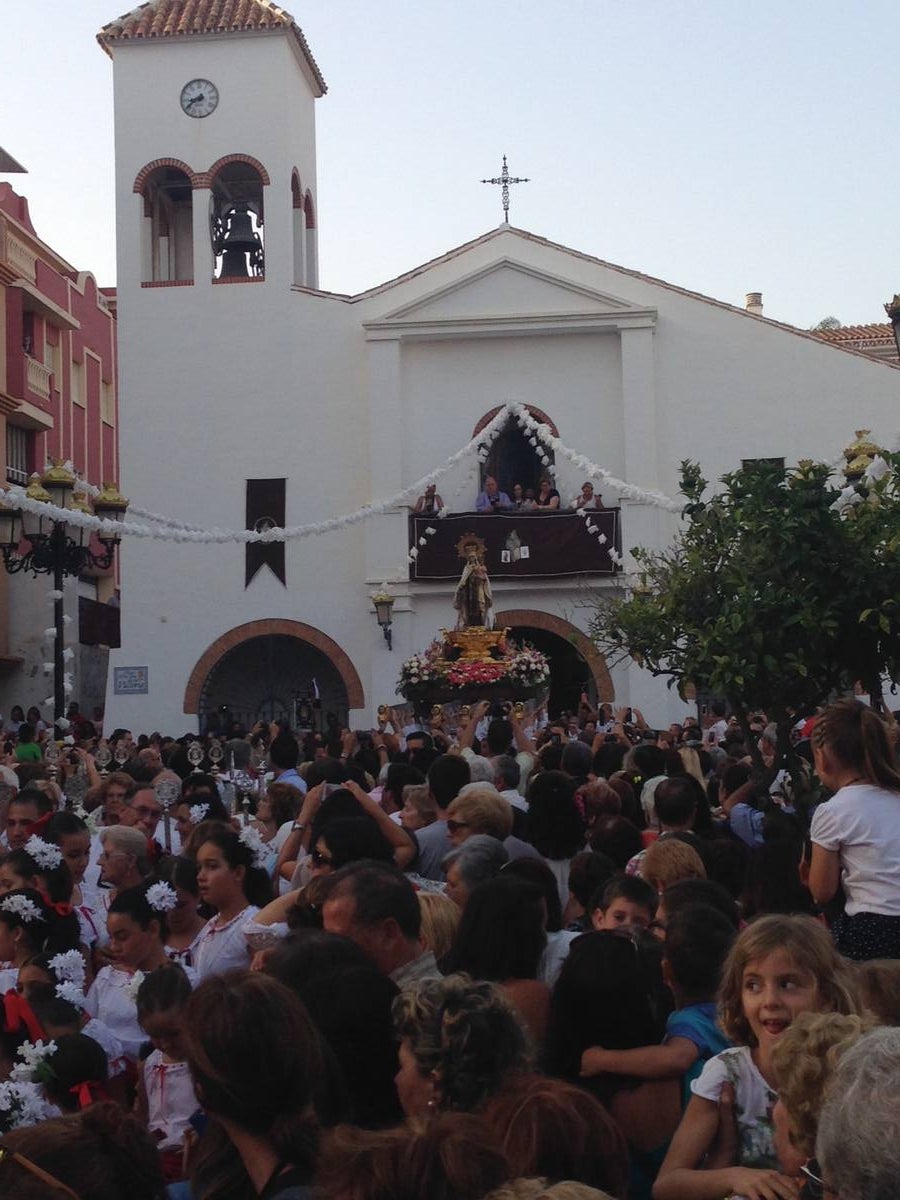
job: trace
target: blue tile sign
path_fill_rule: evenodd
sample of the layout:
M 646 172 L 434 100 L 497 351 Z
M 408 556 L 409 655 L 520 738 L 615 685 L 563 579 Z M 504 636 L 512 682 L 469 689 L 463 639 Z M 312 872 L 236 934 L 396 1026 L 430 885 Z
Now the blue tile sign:
M 149 691 L 149 675 L 148 666 L 125 666 L 114 668 L 114 695 L 147 695 Z

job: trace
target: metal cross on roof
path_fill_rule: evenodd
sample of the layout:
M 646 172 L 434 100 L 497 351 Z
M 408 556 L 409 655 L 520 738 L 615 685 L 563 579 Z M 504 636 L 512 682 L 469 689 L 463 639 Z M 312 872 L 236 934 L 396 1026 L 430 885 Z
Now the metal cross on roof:
M 504 222 L 509 224 L 509 208 L 510 204 L 509 185 L 531 181 L 527 178 L 511 177 L 508 170 L 506 154 L 502 159 L 502 170 L 500 176 L 481 180 L 484 183 L 501 186 L 501 195 L 504 214 Z

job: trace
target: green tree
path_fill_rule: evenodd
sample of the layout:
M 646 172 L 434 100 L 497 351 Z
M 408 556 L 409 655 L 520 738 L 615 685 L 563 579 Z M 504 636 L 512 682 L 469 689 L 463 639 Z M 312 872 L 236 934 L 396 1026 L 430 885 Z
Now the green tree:
M 789 471 L 769 461 L 752 462 L 721 479 L 722 489 L 707 499 L 707 483 L 695 462 L 682 463 L 681 491 L 685 498 L 683 530 L 670 548 L 661 552 L 634 550 L 640 574 L 633 588 L 598 604 L 591 626 L 592 639 L 616 662 L 628 656 L 657 676 L 666 676 L 683 697 L 688 683 L 726 698 L 749 737 L 749 713 L 763 708 L 778 725 L 781 758 L 789 760 L 792 713 L 811 710 L 828 697 L 862 680 L 878 704 L 883 673 L 897 678 L 900 669 L 900 455 L 880 454 L 852 486 L 833 485 L 829 465 L 805 461 Z

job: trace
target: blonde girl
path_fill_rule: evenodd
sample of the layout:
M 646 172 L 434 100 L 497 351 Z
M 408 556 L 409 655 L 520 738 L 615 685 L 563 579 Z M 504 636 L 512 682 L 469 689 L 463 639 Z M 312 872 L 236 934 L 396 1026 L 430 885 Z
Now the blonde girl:
M 772 1062 L 773 1049 L 796 1017 L 804 1012 L 856 1012 L 848 971 L 823 926 L 810 917 L 771 915 L 758 918 L 740 933 L 725 964 L 718 1002 L 720 1026 L 736 1045 L 709 1060 L 692 1087 L 693 1094 L 661 1168 L 653 1192 L 654 1200 L 717 1200 L 735 1193 L 749 1200 L 796 1200 L 797 1184 L 778 1170 L 773 1138 L 772 1112 L 777 1100 Z M 720 1121 L 719 1101 L 724 1086 L 732 1087 L 739 1139 L 738 1164 L 710 1169 L 703 1164 L 715 1141 Z

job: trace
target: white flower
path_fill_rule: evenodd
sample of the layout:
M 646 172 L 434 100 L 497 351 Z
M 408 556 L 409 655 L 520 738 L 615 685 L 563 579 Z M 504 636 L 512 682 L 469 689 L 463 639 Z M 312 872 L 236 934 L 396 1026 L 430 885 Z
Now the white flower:
M 133 973 L 123 989 L 126 994 L 132 1002 L 136 1003 L 138 991 L 145 977 L 142 971 L 138 970 Z
M 57 985 L 55 992 L 57 997 L 68 1002 L 77 1008 L 81 1009 L 84 1007 L 85 999 L 83 988 L 74 982 L 66 981 Z
M 425 529 L 426 536 L 433 536 L 437 532 L 435 527 L 430 526 Z
M 167 882 L 159 882 L 148 888 L 145 897 L 152 910 L 162 913 L 170 911 L 177 906 L 177 897 L 174 889 Z
M 601 533 L 598 537 L 598 542 L 601 546 L 606 543 L 607 539 L 606 535 Z
M 24 850 L 40 868 L 47 870 L 54 870 L 59 867 L 62 861 L 62 853 L 58 846 L 51 843 L 46 842 L 36 835 L 32 835 L 25 844 Z
M 890 467 L 886 460 L 880 455 L 876 455 L 867 468 L 865 472 L 865 477 L 867 481 L 876 482 L 880 480 L 890 471 Z
M 21 895 L 11 895 L 5 897 L 0 903 L 0 910 L 16 915 L 27 925 L 34 920 L 42 920 L 40 911 L 34 903 L 28 897 Z
M 191 824 L 197 825 L 205 819 L 209 809 L 209 804 L 196 804 L 189 807 L 189 820 Z
M 242 828 L 239 834 L 239 839 L 252 853 L 255 866 L 260 867 L 264 864 L 268 856 L 268 852 L 259 833 L 253 826 L 247 825 Z
M 599 527 L 592 523 L 589 523 L 587 526 L 588 533 L 593 534 L 598 533 Z
M 41 1039 L 35 1043 L 25 1042 L 18 1049 L 17 1053 L 24 1061 L 13 1066 L 10 1073 L 10 1079 L 16 1082 L 26 1082 L 31 1081 L 35 1069 L 47 1058 L 55 1054 L 57 1047 L 55 1042 L 51 1041 L 45 1044 Z
M 56 955 L 49 962 L 49 966 L 58 980 L 83 985 L 86 973 L 84 959 L 79 951 L 74 949 Z

